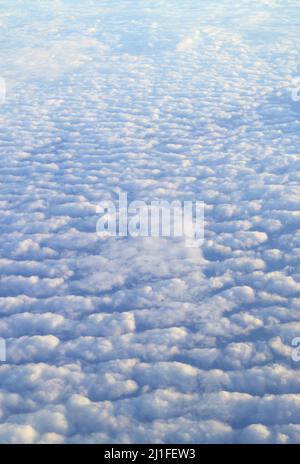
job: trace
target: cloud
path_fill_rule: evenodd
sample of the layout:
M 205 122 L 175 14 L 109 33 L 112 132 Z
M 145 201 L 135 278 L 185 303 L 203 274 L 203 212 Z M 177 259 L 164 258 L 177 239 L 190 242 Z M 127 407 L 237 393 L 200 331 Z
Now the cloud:
M 105 1 L 101 7 L 91 0 L 70 3 L 66 0 L 52 2 L 27 0 L 17 7 L 14 1 L 0 10 L 0 22 L 6 36 L 6 48 L 1 52 L 2 74 L 7 84 L 7 97 L 0 109 L 2 123 L 0 181 L 0 336 L 6 340 L 7 360 L 0 368 L 0 443 L 296 443 L 300 441 L 299 365 L 292 360 L 292 340 L 300 335 L 299 316 L 299 155 L 298 107 L 286 90 L 297 73 L 296 40 L 292 18 L 297 16 L 294 1 L 236 1 L 234 13 L 228 0 L 200 4 L 194 1 L 139 2 L 139 9 L 129 0 L 117 8 Z M 182 239 L 100 237 L 96 232 L 100 201 L 116 201 L 120 192 L 127 192 L 129 200 L 205 201 L 205 240 L 202 248 L 188 249 Z

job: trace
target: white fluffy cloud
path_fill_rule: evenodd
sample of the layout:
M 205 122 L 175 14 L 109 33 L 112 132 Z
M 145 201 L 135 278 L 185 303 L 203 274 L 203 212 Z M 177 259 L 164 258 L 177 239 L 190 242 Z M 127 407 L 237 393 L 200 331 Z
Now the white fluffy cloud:
M 60 0 L 51 2 L 27 0 L 0 6 L 0 23 L 6 35 L 6 49 L 0 50 L 1 74 L 7 81 L 7 99 L 1 106 L 0 169 L 0 336 L 6 340 L 8 360 L 0 365 L 0 443 L 296 443 L 300 441 L 299 364 L 292 361 L 292 339 L 300 335 L 299 314 L 300 277 L 299 266 L 299 105 L 293 101 L 287 90 L 298 70 L 293 18 L 297 14 L 294 0 L 237 1 L 233 12 L 230 0 L 203 2 L 194 0 L 140 1 L 138 9 L 134 0 L 96 2 Z M 117 199 L 119 192 L 127 192 L 130 200 L 196 200 L 205 202 L 205 242 L 201 249 L 188 249 L 181 240 L 157 239 L 119 239 L 99 237 L 96 232 L 98 202 Z

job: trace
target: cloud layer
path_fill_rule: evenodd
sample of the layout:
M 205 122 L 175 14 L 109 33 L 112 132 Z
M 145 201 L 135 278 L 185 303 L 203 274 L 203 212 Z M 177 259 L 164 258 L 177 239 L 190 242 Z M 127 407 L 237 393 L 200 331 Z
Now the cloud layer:
M 0 443 L 295 443 L 300 441 L 300 395 L 299 364 L 292 360 L 292 339 L 300 335 L 299 310 L 300 283 L 299 186 L 299 105 L 291 99 L 290 84 L 299 73 L 294 21 L 298 7 L 295 1 L 239 1 L 233 12 L 228 0 L 206 2 L 190 0 L 101 2 L 59 0 L 50 3 L 26 1 L 0 5 L 0 24 L 8 36 L 1 54 L 1 74 L 7 82 L 7 102 L 0 107 L 1 132 L 0 201 L 0 334 L 7 342 L 7 362 L 0 365 Z M 128 192 L 129 200 L 196 200 L 206 202 L 205 244 L 201 249 L 187 249 L 183 242 L 167 239 L 102 239 L 96 234 L 97 206 L 101 200 L 116 200 L 120 192 Z

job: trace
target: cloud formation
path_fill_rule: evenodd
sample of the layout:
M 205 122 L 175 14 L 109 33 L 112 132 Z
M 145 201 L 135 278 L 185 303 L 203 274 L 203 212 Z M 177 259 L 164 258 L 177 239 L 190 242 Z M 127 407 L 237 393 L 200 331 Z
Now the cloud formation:
M 294 1 L 239 0 L 233 13 L 230 0 L 206 2 L 192 0 L 142 1 L 104 2 L 57 0 L 52 2 L 27 0 L 0 6 L 0 23 L 7 36 L 6 50 L 0 51 L 1 72 L 7 83 L 7 98 L 0 108 L 1 131 L 0 202 L 0 336 L 6 340 L 8 360 L 0 365 L 0 443 L 297 443 L 300 439 L 300 394 L 299 365 L 291 357 L 292 339 L 300 335 L 299 312 L 300 281 L 299 188 L 299 104 L 293 101 L 288 89 L 299 72 L 293 22 L 297 7 Z M 96 232 L 98 202 L 117 199 L 119 192 L 127 192 L 130 200 L 194 200 L 206 202 L 204 247 L 190 250 L 181 240 L 142 238 L 102 238 Z

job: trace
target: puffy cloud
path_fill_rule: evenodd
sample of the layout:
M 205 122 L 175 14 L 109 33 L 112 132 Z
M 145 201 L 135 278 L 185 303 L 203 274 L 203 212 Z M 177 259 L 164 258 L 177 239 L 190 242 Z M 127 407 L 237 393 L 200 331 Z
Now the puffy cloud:
M 0 368 L 0 443 L 295 443 L 300 441 L 299 365 L 292 360 L 292 340 L 299 335 L 300 246 L 299 223 L 299 108 L 287 92 L 297 72 L 296 37 L 292 18 L 297 15 L 295 2 L 282 0 L 238 1 L 232 14 L 230 0 L 200 3 L 195 0 L 139 2 L 139 8 L 130 0 L 115 9 L 114 2 L 86 0 L 81 2 L 28 0 L 0 7 L 0 22 L 7 38 L 7 49 L 0 53 L 8 93 L 0 109 L 2 123 L 0 182 L 0 336 L 6 340 L 7 358 Z M 202 248 L 187 248 L 183 239 L 127 238 L 100 237 L 96 232 L 100 201 L 116 201 L 120 192 L 127 192 L 129 200 L 190 200 L 205 201 L 205 240 Z
M 11 423 L 6 424 L 0 424 L 0 439 L 1 443 L 16 444 L 31 444 L 35 443 L 38 436 L 37 431 L 30 425 L 22 425 Z

